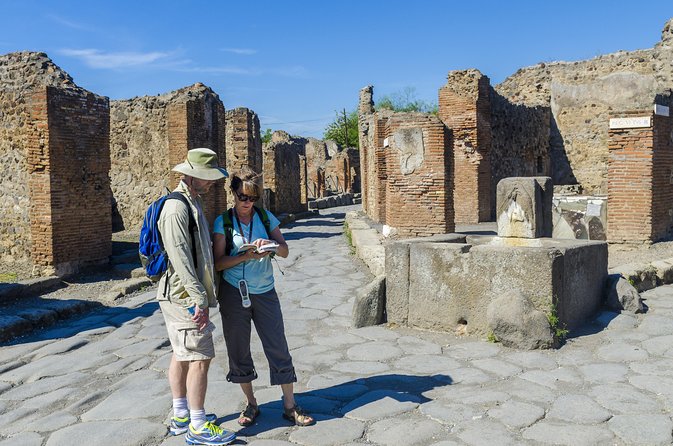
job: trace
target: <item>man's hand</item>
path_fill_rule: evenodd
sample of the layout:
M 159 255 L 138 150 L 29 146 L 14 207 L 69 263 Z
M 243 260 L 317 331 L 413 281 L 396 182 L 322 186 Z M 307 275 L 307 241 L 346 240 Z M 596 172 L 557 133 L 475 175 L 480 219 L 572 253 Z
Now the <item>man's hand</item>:
M 203 330 L 207 326 L 209 322 L 209 308 L 202 309 L 196 305 L 194 308 L 194 314 L 191 319 L 196 323 L 199 330 Z

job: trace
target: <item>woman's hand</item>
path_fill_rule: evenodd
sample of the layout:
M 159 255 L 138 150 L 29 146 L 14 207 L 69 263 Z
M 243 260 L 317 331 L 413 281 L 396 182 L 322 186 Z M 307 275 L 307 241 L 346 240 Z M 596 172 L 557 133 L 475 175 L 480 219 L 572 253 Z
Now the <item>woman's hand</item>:
M 240 259 L 241 257 L 243 262 L 244 261 L 258 260 L 270 254 L 268 253 L 270 252 L 259 253 L 252 249 L 249 250 L 239 255 Z M 253 242 L 256 246 L 261 246 L 254 242 Z

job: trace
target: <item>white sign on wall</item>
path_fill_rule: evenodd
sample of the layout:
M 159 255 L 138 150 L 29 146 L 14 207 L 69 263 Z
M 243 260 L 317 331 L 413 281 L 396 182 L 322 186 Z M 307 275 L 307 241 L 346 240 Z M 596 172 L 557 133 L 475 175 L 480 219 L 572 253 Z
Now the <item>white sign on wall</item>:
M 654 111 L 656 115 L 665 116 L 669 116 L 669 107 L 657 104 L 655 104 L 654 107 Z
M 645 116 L 643 117 L 638 117 L 616 118 L 611 118 L 609 122 L 609 128 L 611 129 L 636 128 L 651 127 L 651 116 Z

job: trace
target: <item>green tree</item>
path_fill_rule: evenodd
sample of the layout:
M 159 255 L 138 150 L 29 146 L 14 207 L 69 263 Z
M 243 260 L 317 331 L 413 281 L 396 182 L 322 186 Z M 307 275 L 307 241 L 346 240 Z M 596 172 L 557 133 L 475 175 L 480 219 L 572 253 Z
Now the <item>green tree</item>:
M 272 129 L 268 128 L 266 128 L 261 134 L 261 139 L 263 144 L 267 144 L 271 141 L 273 132 Z
M 336 119 L 326 126 L 323 138 L 333 140 L 338 143 L 341 147 L 353 147 L 357 148 L 359 143 L 358 134 L 358 114 L 356 109 L 347 114 L 345 109 L 341 112 L 336 112 Z
M 402 90 L 382 97 L 376 102 L 377 109 L 386 109 L 398 112 L 421 112 L 437 114 L 438 110 L 438 107 L 436 103 L 429 103 L 417 98 L 417 93 L 415 87 L 406 87 Z

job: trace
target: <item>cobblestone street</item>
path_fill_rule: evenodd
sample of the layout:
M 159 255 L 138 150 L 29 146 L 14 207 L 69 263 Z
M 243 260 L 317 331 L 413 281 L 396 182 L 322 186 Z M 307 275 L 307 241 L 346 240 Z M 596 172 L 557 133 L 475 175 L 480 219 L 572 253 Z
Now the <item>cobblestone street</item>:
M 259 378 L 255 383 L 262 413 L 255 425 L 242 429 L 235 423 L 244 402 L 239 387 L 226 381 L 227 363 L 221 331 L 216 336 L 217 356 L 210 369 L 206 411 L 217 413 L 223 426 L 239 432 L 235 443 L 261 446 L 302 445 L 512 445 L 531 444 L 598 445 L 671 444 L 673 437 L 673 285 L 662 286 L 641 294 L 649 309 L 646 314 L 631 316 L 605 312 L 558 350 L 518 351 L 479 339 L 386 326 L 351 329 L 351 312 L 356 291 L 370 281 L 371 275 L 352 254 L 343 233 L 343 215 L 350 207 L 323 210 L 319 217 L 298 221 L 283 230 L 290 247 L 290 256 L 274 267 L 285 319 L 285 325 L 298 376 L 298 403 L 317 418 L 317 425 L 298 429 L 281 418 L 280 388 L 269 386 L 268 368 L 258 340 L 254 335 L 253 350 Z M 168 436 L 166 427 L 172 409 L 166 372 L 171 353 L 153 289 L 119 306 L 102 309 L 0 349 L 0 411 L 2 418 L 0 445 L 183 445 L 185 438 Z M 216 324 L 221 327 L 219 316 L 214 310 Z

